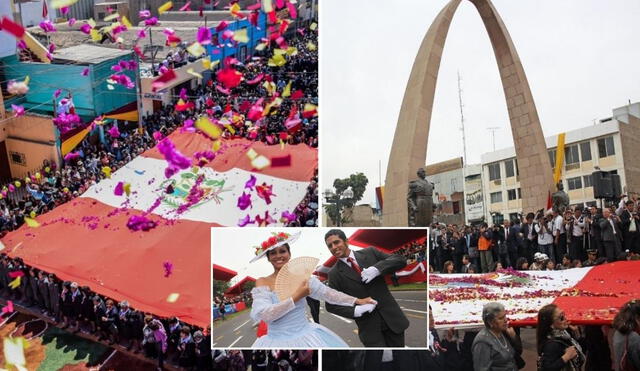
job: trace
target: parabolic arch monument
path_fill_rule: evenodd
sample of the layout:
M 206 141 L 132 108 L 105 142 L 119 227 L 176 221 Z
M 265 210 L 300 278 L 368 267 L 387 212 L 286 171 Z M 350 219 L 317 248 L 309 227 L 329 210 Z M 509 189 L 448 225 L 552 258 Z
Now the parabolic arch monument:
M 434 20 L 422 42 L 413 66 L 405 92 L 394 137 L 386 174 L 384 195 L 383 226 L 406 226 L 408 222 L 407 194 L 409 181 L 416 178 L 416 170 L 426 165 L 427 144 L 438 71 L 447 34 L 454 14 L 462 0 L 451 0 L 440 12 Z M 520 178 L 523 212 L 534 211 L 546 206 L 548 194 L 553 191 L 553 178 L 543 134 L 538 115 L 527 79 L 514 45 L 502 20 L 490 0 L 469 0 L 475 5 L 482 19 L 489 36 L 497 62 L 506 100 L 515 147 Z

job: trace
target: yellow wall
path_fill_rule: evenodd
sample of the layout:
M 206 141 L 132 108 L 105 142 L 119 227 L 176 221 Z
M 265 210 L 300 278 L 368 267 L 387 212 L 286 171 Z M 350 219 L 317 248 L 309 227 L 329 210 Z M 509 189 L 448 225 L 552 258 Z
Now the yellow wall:
M 37 116 L 25 115 L 26 116 L 17 117 L 7 122 L 6 128 L 3 132 L 6 136 L 6 145 L 10 168 L 12 176 L 21 178 L 26 176 L 27 172 L 37 170 L 45 159 L 60 165 L 57 154 L 58 152 L 55 141 L 55 133 L 54 126 L 50 118 Z M 12 151 L 24 155 L 25 164 L 13 163 L 11 155 Z

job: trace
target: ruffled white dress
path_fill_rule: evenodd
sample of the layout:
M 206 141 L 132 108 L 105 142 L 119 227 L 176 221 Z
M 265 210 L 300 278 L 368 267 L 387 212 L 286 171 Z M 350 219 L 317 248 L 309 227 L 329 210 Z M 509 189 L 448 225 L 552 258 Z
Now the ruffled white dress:
M 309 321 L 305 315 L 306 300 L 300 300 L 294 304 L 292 297 L 280 302 L 275 292 L 271 291 L 268 286 L 260 286 L 252 289 L 253 301 L 250 317 L 255 321 L 265 321 L 268 325 L 268 333 L 256 340 L 252 346 L 254 348 L 281 348 L 285 349 L 296 348 L 341 347 L 349 346 L 337 335 L 326 327 Z M 310 297 L 337 305 L 350 306 L 354 305 L 356 298 L 330 288 L 322 284 L 314 275 L 309 281 Z

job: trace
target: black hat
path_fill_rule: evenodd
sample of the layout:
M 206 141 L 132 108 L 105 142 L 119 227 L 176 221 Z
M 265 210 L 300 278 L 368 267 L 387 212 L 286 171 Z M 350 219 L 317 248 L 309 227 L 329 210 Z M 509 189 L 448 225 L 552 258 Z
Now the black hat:
M 587 252 L 589 254 L 597 254 L 598 250 L 597 252 L 597 249 L 588 249 Z

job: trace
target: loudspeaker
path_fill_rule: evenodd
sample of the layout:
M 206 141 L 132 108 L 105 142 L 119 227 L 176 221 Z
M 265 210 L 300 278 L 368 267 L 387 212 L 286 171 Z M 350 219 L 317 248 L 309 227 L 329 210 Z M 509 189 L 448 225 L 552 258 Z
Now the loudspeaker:
M 612 197 L 615 198 L 619 197 L 622 193 L 622 190 L 620 176 L 617 174 L 610 174 L 609 177 L 611 178 L 612 188 Z
M 596 171 L 592 173 L 592 180 L 594 191 L 594 198 L 612 198 L 613 196 L 612 182 L 610 177 L 602 171 Z

